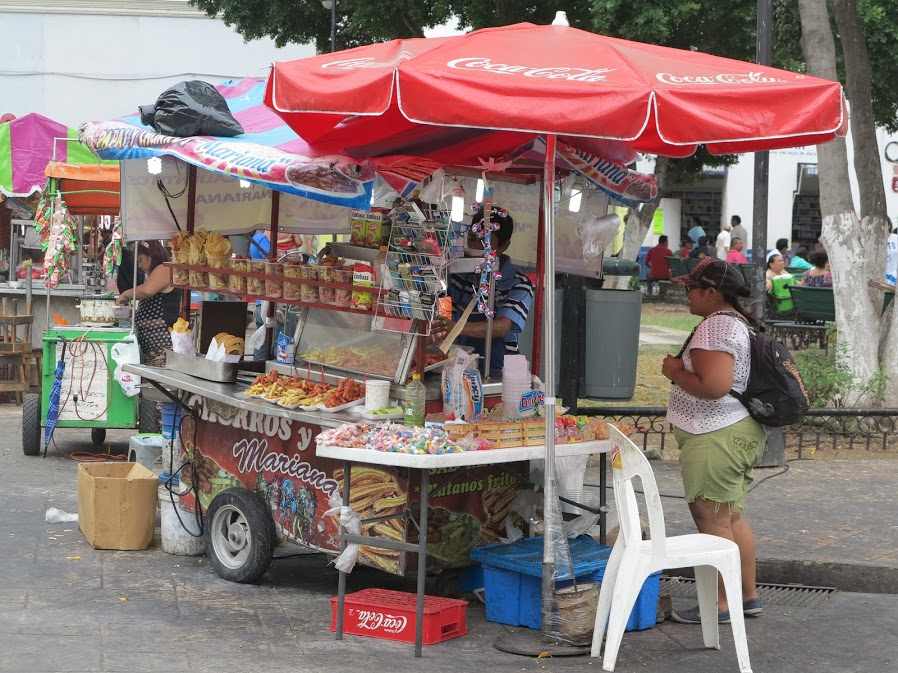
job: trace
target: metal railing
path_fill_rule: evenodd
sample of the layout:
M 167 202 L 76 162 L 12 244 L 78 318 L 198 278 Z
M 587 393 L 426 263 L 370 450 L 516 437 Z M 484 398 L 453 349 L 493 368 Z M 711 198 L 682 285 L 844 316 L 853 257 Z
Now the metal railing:
M 787 450 L 797 451 L 798 458 L 804 458 L 820 449 L 882 451 L 898 450 L 898 408 L 867 409 L 863 408 L 816 408 L 808 411 L 800 423 L 784 428 Z M 602 417 L 615 422 L 632 425 L 635 429 L 633 438 L 641 436 L 643 451 L 652 448 L 664 451 L 667 436 L 672 431 L 666 420 L 667 408 L 658 406 L 634 407 L 580 407 L 575 412 L 579 414 Z

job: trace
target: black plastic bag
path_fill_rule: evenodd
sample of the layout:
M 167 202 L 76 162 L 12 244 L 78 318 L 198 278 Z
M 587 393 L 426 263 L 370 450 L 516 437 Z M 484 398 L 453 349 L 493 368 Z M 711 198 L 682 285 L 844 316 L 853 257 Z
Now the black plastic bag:
M 202 135 L 230 137 L 244 133 L 243 127 L 232 115 L 224 98 L 211 84 L 197 79 L 178 83 L 161 94 L 154 105 L 139 106 L 142 124 L 151 126 L 161 134 L 182 137 Z

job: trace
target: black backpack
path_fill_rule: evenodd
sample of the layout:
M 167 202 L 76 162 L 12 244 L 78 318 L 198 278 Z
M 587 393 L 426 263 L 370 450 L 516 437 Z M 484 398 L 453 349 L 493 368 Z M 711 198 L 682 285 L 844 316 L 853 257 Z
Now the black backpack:
M 750 371 L 746 390 L 742 394 L 731 390 L 730 394 L 743 404 L 753 419 L 768 427 L 781 427 L 797 423 L 807 411 L 809 406 L 806 390 L 799 371 L 789 350 L 781 343 L 757 331 L 737 312 L 724 313 L 747 323 L 749 331 L 751 358 Z M 680 357 L 692 339 L 691 334 L 681 351 Z

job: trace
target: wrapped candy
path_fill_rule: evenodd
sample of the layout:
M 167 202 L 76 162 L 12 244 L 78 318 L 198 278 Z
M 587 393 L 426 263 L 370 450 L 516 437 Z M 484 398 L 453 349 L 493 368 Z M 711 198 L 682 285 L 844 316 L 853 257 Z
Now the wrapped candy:
M 320 434 L 318 440 L 321 444 L 354 448 L 362 448 L 386 452 L 433 455 L 462 452 L 466 449 L 451 440 L 442 428 L 412 427 L 391 423 L 379 424 L 360 423 L 344 425 L 338 428 L 326 431 Z
M 74 223 L 59 193 L 57 193 L 53 203 L 44 261 L 46 276 L 46 287 L 53 288 L 57 286 L 68 269 L 67 255 L 73 252 L 76 248 L 77 242 Z
M 493 317 L 494 311 L 490 308 L 489 293 L 491 275 L 497 280 L 501 278 L 498 265 L 496 252 L 492 247 L 492 233 L 500 227 L 493 219 L 494 214 L 506 215 L 504 209 L 494 213 L 495 209 L 492 202 L 493 190 L 483 173 L 484 192 L 483 205 L 475 204 L 475 208 L 480 209 L 483 214 L 481 220 L 472 226 L 472 231 L 480 238 L 483 248 L 483 261 L 478 267 L 477 271 L 480 275 L 477 287 L 473 288 L 478 299 L 477 307 L 479 312 L 488 318 Z
M 103 261 L 104 268 L 107 275 L 112 275 L 117 267 L 121 264 L 122 251 L 123 247 L 121 220 L 117 215 L 113 219 L 111 240 L 104 250 Z

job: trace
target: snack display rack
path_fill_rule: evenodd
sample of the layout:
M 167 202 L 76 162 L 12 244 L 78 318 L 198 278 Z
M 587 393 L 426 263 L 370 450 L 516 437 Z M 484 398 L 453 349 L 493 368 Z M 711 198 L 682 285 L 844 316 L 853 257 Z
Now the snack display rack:
M 383 280 L 375 306 L 376 313 L 385 319 L 375 322 L 378 329 L 428 336 L 436 309 L 437 297 L 447 289 L 448 253 L 450 224 L 448 213 L 438 213 L 439 218 L 420 222 L 409 220 L 392 222 L 388 248 L 385 258 L 386 276 Z

